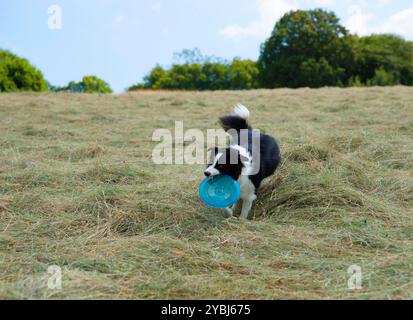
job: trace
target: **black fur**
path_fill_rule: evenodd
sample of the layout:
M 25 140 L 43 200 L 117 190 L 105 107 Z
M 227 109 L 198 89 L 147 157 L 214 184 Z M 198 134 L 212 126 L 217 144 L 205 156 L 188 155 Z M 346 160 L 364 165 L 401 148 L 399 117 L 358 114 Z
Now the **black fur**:
M 238 151 L 234 149 L 230 148 L 214 148 L 211 156 L 211 160 L 207 167 L 213 164 L 212 162 L 217 154 L 222 153 L 224 154 L 219 160 L 215 167 L 221 174 L 227 175 L 231 177 L 237 181 L 241 174 L 243 167 L 242 161 Z
M 232 129 L 237 131 L 238 135 L 241 130 L 246 129 L 251 129 L 248 123 L 248 121 L 236 115 L 228 115 L 223 117 L 222 116 L 219 120 L 221 125 L 225 131 L 228 131 Z
M 258 174 L 249 177 L 255 186 L 256 190 L 260 187 L 262 181 L 266 178 L 274 174 L 279 165 L 281 161 L 281 156 L 280 149 L 278 144 L 274 138 L 268 135 L 260 134 L 260 169 Z M 250 149 L 247 151 L 252 152 L 252 150 Z
M 225 131 L 234 130 L 238 133 L 238 141 L 232 141 L 247 149 L 249 153 L 253 156 L 253 161 L 255 160 L 253 146 L 253 137 L 259 138 L 260 142 L 260 166 L 259 171 L 257 174 L 249 176 L 249 178 L 254 185 L 256 190 L 257 191 L 264 179 L 274 174 L 281 161 L 281 154 L 279 146 L 275 139 L 268 135 L 260 133 L 256 130 L 253 130 L 248 123 L 248 121 L 237 115 L 231 114 L 220 118 L 220 123 Z M 222 152 L 225 156 L 222 157 L 215 167 L 218 170 L 223 174 L 227 174 L 236 180 L 240 177 L 243 166 L 238 150 L 237 150 L 230 147 L 221 149 L 215 148 L 212 157 L 214 160 L 215 155 Z M 243 134 L 248 134 L 248 143 L 245 145 L 241 145 L 241 138 Z M 233 159 L 237 159 L 235 163 Z

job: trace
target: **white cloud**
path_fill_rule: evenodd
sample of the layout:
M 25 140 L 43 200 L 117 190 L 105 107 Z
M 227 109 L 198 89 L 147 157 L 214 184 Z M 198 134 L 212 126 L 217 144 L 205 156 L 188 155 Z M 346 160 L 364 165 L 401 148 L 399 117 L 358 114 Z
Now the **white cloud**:
M 369 22 L 374 18 L 373 14 L 369 13 L 365 13 L 360 5 L 353 5 L 348 9 L 349 16 L 346 23 L 346 26 L 351 32 L 362 36 L 370 34 L 371 32 L 369 25 Z
M 394 33 L 410 39 L 413 37 L 413 6 L 400 11 L 385 19 L 379 20 L 374 18 L 373 14 L 364 12 L 361 6 L 355 5 L 348 10 L 350 15 L 347 21 L 346 26 L 350 31 L 359 35 L 368 35 L 374 33 L 378 34 L 387 33 Z
M 272 30 L 277 20 L 283 16 L 287 11 L 293 10 L 298 7 L 290 1 L 286 0 L 256 0 L 258 5 L 259 18 L 245 26 L 241 26 L 236 24 L 227 26 L 220 31 L 221 34 L 227 37 L 232 38 L 255 37 L 259 38 L 263 38 L 268 37 Z
M 388 17 L 380 19 L 371 13 L 371 6 L 370 8 L 370 12 L 367 12 L 366 4 L 365 0 L 359 0 L 358 4 L 351 5 L 348 11 L 349 16 L 346 22 L 346 26 L 351 32 L 362 36 L 372 34 L 392 33 L 400 35 L 409 39 L 413 38 L 413 6 L 400 11 Z M 391 1 L 389 0 L 380 0 L 376 3 L 378 10 L 386 10 L 385 6 L 390 5 Z
M 392 0 L 377 0 L 373 3 L 366 0 L 344 0 L 347 8 L 347 15 L 342 16 L 345 26 L 353 33 L 362 36 L 368 35 L 374 33 L 393 33 L 398 34 L 409 39 L 413 39 L 413 5 L 392 15 L 389 13 Z M 268 37 L 273 29 L 276 22 L 280 18 L 287 12 L 299 8 L 305 8 L 303 0 L 254 0 L 258 13 L 258 18 L 245 25 L 235 24 L 228 25 L 221 29 L 220 33 L 229 38 L 252 38 L 264 39 Z M 330 9 L 336 11 L 337 2 L 330 0 L 313 0 L 310 2 L 316 6 Z
M 411 7 L 403 10 L 393 15 L 386 21 L 378 27 L 378 31 L 382 33 L 395 33 L 409 38 L 413 37 L 413 5 Z

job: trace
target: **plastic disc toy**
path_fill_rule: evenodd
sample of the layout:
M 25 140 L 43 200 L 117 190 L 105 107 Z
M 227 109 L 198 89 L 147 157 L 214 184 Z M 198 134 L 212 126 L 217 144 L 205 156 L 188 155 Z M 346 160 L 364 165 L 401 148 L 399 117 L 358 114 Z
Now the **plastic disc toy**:
M 230 207 L 236 203 L 240 198 L 240 186 L 235 180 L 228 176 L 224 175 L 217 176 L 205 179 L 201 184 L 199 190 L 199 195 L 202 201 L 209 207 L 221 209 Z

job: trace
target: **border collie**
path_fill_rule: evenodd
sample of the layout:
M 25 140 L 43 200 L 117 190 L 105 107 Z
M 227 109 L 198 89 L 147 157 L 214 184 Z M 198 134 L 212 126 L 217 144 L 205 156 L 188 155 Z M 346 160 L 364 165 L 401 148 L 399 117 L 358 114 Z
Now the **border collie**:
M 238 182 L 241 188 L 241 199 L 243 202 L 240 219 L 247 219 L 253 204 L 257 197 L 257 192 L 263 180 L 268 177 L 274 174 L 281 161 L 281 155 L 279 146 L 274 138 L 268 135 L 262 134 L 257 130 L 252 129 L 248 122 L 250 113 L 246 106 L 239 104 L 235 106 L 234 113 L 220 118 L 220 123 L 224 130 L 232 137 L 232 141 L 230 145 L 224 148 L 211 148 L 212 154 L 207 168 L 204 173 L 207 177 L 217 176 L 223 174 L 231 177 Z M 225 209 L 230 217 L 232 217 L 237 204 L 232 207 Z

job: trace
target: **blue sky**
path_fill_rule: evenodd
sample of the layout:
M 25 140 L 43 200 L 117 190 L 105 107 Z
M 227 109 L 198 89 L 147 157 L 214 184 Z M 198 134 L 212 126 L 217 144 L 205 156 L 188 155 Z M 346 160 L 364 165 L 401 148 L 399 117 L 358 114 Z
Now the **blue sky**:
M 205 54 L 218 56 L 228 59 L 235 57 L 257 59 L 260 45 L 269 35 L 276 20 L 291 9 L 306 9 L 320 7 L 332 10 L 340 17 L 343 24 L 353 32 L 362 35 L 387 32 L 397 33 L 413 41 L 413 0 L 407 0 L 290 0 L 211 0 L 205 1 L 181 0 L 0 0 L 0 48 L 10 50 L 28 59 L 40 69 L 53 85 L 64 85 L 73 80 L 79 81 L 84 74 L 94 74 L 106 80 L 116 92 L 120 92 L 132 84 L 142 80 L 143 76 L 157 63 L 167 66 L 172 62 L 173 53 L 178 52 L 185 48 L 191 49 L 197 47 Z M 58 30 L 49 30 L 48 25 L 49 16 L 48 9 L 52 5 L 58 5 L 62 10 L 62 28 Z

